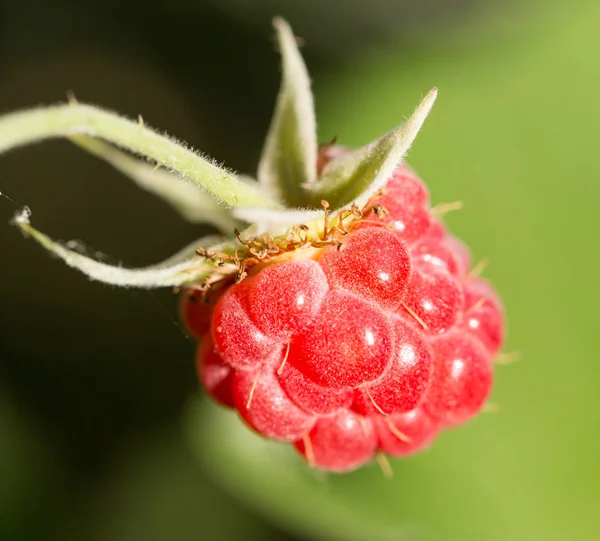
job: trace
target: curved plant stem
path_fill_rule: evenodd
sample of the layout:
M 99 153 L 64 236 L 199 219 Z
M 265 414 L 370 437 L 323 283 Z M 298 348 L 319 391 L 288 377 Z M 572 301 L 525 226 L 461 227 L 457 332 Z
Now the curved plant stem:
M 238 205 L 278 208 L 278 204 L 252 187 L 242 182 L 231 172 L 222 168 L 213 161 L 187 148 L 175 140 L 160 134 L 149 128 L 140 119 L 137 123 L 93 106 L 76 103 L 46 107 L 21 111 L 0 117 L 0 153 L 27 144 L 51 138 L 79 135 L 101 138 L 123 148 L 143 156 L 180 175 L 208 193 L 224 205 L 230 207 Z
M 193 223 L 208 223 L 214 226 L 226 234 L 231 234 L 236 227 L 241 227 L 240 222 L 233 217 L 231 210 L 219 204 L 208 194 L 180 177 L 162 168 L 157 169 L 149 163 L 142 161 L 115 147 L 98 139 L 77 135 L 68 138 L 78 147 L 103 160 L 131 179 L 140 187 L 159 197 L 171 205 L 184 218 Z M 250 209 L 256 210 L 255 206 Z
M 203 244 L 208 247 L 220 240 L 212 236 L 206 237 L 191 244 L 161 263 L 143 268 L 132 269 L 97 261 L 78 252 L 52 239 L 32 226 L 30 222 L 30 211 L 26 208 L 14 217 L 14 222 L 25 234 L 29 235 L 43 247 L 61 259 L 69 266 L 82 272 L 92 279 L 108 284 L 125 287 L 150 288 L 177 286 L 195 280 L 199 281 L 209 276 L 217 270 L 216 265 L 205 258 L 197 255 L 196 249 Z

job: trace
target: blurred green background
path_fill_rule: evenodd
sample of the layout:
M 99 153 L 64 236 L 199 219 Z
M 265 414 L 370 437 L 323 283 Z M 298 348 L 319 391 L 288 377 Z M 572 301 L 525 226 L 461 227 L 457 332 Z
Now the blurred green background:
M 522 362 L 499 368 L 493 400 L 501 406 L 498 413 L 482 415 L 467 426 L 443 435 L 430 451 L 412 459 L 393 462 L 395 478 L 388 482 L 374 466 L 343 477 L 308 474 L 288 449 L 263 442 L 240 427 L 235 418 L 198 399 L 192 359 L 193 348 L 175 319 L 176 300 L 170 292 L 125 291 L 94 284 L 51 258 L 7 224 L 15 208 L 0 198 L 0 203 L 0 339 L 0 540 L 8 540 L 304 540 L 589 540 L 600 536 L 600 375 L 598 338 L 600 291 L 598 146 L 600 107 L 593 100 L 600 89 L 600 5 L 596 0 L 495 2 L 481 0 L 371 1 L 179 0 L 79 2 L 6 0 L 0 4 L 0 110 L 64 100 L 65 92 L 148 121 L 243 172 L 253 173 L 278 86 L 279 58 L 274 52 L 270 19 L 282 13 L 306 41 L 304 51 L 314 82 L 321 139 L 359 145 L 368 142 L 401 121 L 432 86 L 440 87 L 439 99 L 408 159 L 430 186 L 434 202 L 463 200 L 466 208 L 448 217 L 450 228 L 469 243 L 476 257 L 490 259 L 486 274 L 502 293 L 508 313 L 509 337 L 506 350 L 520 352 Z M 33 209 L 37 226 L 58 239 L 85 239 L 87 246 L 133 266 L 156 261 L 203 233 L 107 167 L 63 142 L 51 142 L 0 157 L 0 190 Z

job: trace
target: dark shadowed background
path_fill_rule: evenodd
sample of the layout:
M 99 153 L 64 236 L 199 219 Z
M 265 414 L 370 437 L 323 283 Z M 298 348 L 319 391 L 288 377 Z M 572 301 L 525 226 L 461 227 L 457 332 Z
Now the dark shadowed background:
M 253 175 L 279 83 L 279 58 L 273 47 L 271 18 L 283 14 L 305 42 L 303 51 L 313 78 L 321 139 L 363 145 L 400 122 L 432 86 L 439 86 L 440 97 L 408 159 L 429 184 L 434 202 L 463 200 L 465 209 L 448 217 L 450 227 L 471 245 L 475 258 L 487 257 L 491 263 L 486 273 L 504 296 L 510 325 L 507 351 L 519 351 L 522 362 L 499 368 L 493 399 L 501 408 L 443 436 L 430 452 L 394 464 L 395 478 L 387 482 L 374 466 L 346 476 L 320 477 L 300 471 L 294 455 L 266 445 L 198 398 L 191 344 L 176 320 L 176 297 L 169 291 L 148 292 L 115 289 L 92 282 L 50 257 L 8 224 L 16 208 L 0 197 L 0 540 L 142 540 L 329 539 L 569 541 L 595 539 L 600 531 L 600 434 L 598 316 L 600 293 L 598 146 L 600 108 L 594 100 L 600 89 L 600 6 L 595 0 L 506 2 L 477 0 L 175 0 L 133 1 L 6 0 L 0 3 L 0 112 L 65 100 L 66 93 L 147 121 L 242 172 Z M 101 252 L 107 260 L 137 267 L 158 261 L 209 230 L 185 224 L 172 210 L 100 162 L 61 140 L 0 155 L 0 190 L 33 209 L 36 226 L 58 239 L 83 239 L 88 253 Z

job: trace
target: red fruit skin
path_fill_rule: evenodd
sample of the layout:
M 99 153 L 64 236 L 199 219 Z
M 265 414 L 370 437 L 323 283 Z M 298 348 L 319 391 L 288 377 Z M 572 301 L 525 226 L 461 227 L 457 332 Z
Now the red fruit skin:
M 179 309 L 180 319 L 184 324 L 186 331 L 196 339 L 202 338 L 210 329 L 212 314 L 215 306 L 218 300 L 225 291 L 225 287 L 209 291 L 207 295 L 202 292 L 192 290 L 184 291 L 180 298 Z
M 328 415 L 350 407 L 353 397 L 353 391 L 350 389 L 333 389 L 320 386 L 303 376 L 301 372 L 289 363 L 286 363 L 279 378 L 280 384 L 293 402 L 306 412 L 318 415 Z
M 428 238 L 422 238 L 411 247 L 411 254 L 415 263 L 422 269 L 428 269 L 432 272 L 442 271 L 447 272 L 455 277 L 462 277 L 463 273 L 463 267 L 462 263 L 451 249 L 442 242 Z
M 345 472 L 353 470 L 369 462 L 373 457 L 376 451 L 378 442 L 372 421 L 349 410 L 342 410 L 331 416 L 320 418 L 314 427 L 308 435 L 309 447 L 305 446 L 305 441 L 301 440 L 294 443 L 296 447 L 307 459 L 313 465 L 333 472 Z
M 429 383 L 432 370 L 432 356 L 431 349 L 422 334 L 406 322 L 398 318 L 395 322 L 394 329 L 396 346 L 390 369 L 379 379 L 373 383 L 364 385 L 356 391 L 353 406 L 355 410 L 364 415 L 380 413 L 390 414 L 398 412 L 406 412 L 415 408 L 424 397 Z
M 253 279 L 247 279 L 242 282 L 229 288 L 216 305 L 213 316 L 211 328 L 214 342 L 221 357 L 235 368 L 244 370 L 255 369 L 266 359 L 271 357 L 276 353 L 282 350 L 284 344 L 262 334 L 249 319 L 248 308 L 249 294 Z
M 232 392 L 232 386 L 234 370 L 230 365 L 224 362 L 215 350 L 215 346 L 210 333 L 207 333 L 200 343 L 197 349 L 196 362 L 197 370 L 199 378 L 204 388 L 211 397 L 217 402 L 224 406 L 232 408 L 234 407 Z
M 439 430 L 437 423 L 420 407 L 408 412 L 393 414 L 387 417 L 372 417 L 378 438 L 380 450 L 392 457 L 407 457 L 418 453 L 428 448 L 437 437 Z M 400 439 L 400 435 L 405 436 L 405 439 Z M 393 425 L 393 431 L 389 426 Z
M 434 368 L 431 382 L 423 403 L 425 410 L 442 425 L 451 426 L 465 422 L 477 414 L 483 406 L 491 391 L 493 380 L 493 375 L 490 354 L 477 338 L 463 332 L 456 331 L 432 340 Z
M 273 359 L 265 362 L 265 366 L 259 371 L 237 371 L 233 377 L 232 393 L 235 406 L 243 420 L 252 428 L 260 434 L 268 438 L 286 441 L 293 441 L 301 438 L 311 430 L 317 420 L 316 416 L 307 413 L 294 404 L 283 390 L 272 370 Z M 253 397 L 249 401 L 251 392 Z M 279 358 L 275 359 L 280 362 Z
M 345 291 L 334 289 L 327 293 L 320 311 L 310 327 L 292 338 L 287 362 L 294 366 L 306 377 L 321 386 L 334 389 L 353 388 L 379 378 L 388 367 L 392 354 L 393 343 L 391 325 L 386 315 L 374 305 Z
M 404 300 L 405 305 L 400 312 L 402 316 L 421 325 L 427 334 L 435 335 L 443 333 L 452 328 L 458 321 L 464 306 L 464 298 L 461 286 L 450 274 L 440 270 L 435 270 L 430 266 L 428 267 L 418 267 L 413 270 Z
M 457 263 L 456 273 L 451 273 L 462 279 L 467 275 L 471 267 L 471 253 L 468 247 L 459 239 L 449 234 L 443 242 L 446 248 L 450 249 L 454 256 Z
M 388 184 L 382 191 L 381 195 L 372 201 L 372 205 L 381 205 L 388 211 L 387 215 L 380 219 L 375 217 L 373 212 L 367 215 L 367 219 L 371 220 L 375 219 L 392 227 L 399 238 L 411 245 L 424 235 L 431 225 L 431 217 L 428 207 L 429 196 L 426 188 L 422 181 L 407 169 L 400 167 Z
M 378 450 L 392 457 L 409 457 L 429 447 L 441 430 L 453 427 L 474 417 L 481 409 L 490 393 L 493 382 L 492 358 L 502 345 L 505 333 L 503 307 L 494 289 L 486 281 L 468 276 L 472 258 L 467 247 L 447 231 L 444 223 L 430 212 L 427 188 L 410 168 L 401 165 L 389 183 L 369 206 L 363 220 L 350 224 L 347 236 L 340 236 L 341 245 L 282 257 L 249 269 L 250 276 L 237 286 L 228 281 L 204 303 L 182 299 L 180 313 L 191 335 L 204 340 L 196 352 L 198 376 L 210 396 L 222 405 L 235 408 L 248 426 L 266 438 L 292 442 L 311 465 L 333 472 L 348 472 L 370 461 Z M 337 154 L 336 147 L 320 150 L 320 169 Z M 382 205 L 390 213 L 380 219 L 373 205 Z
M 447 234 L 447 230 L 445 224 L 441 220 L 437 218 L 433 218 L 430 222 L 429 227 L 422 237 L 423 240 L 426 239 L 429 241 L 435 241 L 440 242 L 446 239 Z
M 481 279 L 474 279 L 466 282 L 464 289 L 465 295 L 465 308 L 463 328 L 472 335 L 477 337 L 493 356 L 497 354 L 504 340 L 504 324 L 502 304 L 494 288 L 487 282 Z
M 394 308 L 399 305 L 410 275 L 410 257 L 404 245 L 394 233 L 383 227 L 369 226 L 357 230 L 349 236 L 340 249 L 333 247 L 326 250 L 319 261 L 332 286 L 347 289 L 367 299 L 371 299 L 383 307 Z
M 309 259 L 277 263 L 262 269 L 254 279 L 250 293 L 249 311 L 252 320 L 260 331 L 266 335 L 287 340 L 291 334 L 306 328 L 316 314 L 328 289 L 327 279 L 322 269 L 316 261 Z

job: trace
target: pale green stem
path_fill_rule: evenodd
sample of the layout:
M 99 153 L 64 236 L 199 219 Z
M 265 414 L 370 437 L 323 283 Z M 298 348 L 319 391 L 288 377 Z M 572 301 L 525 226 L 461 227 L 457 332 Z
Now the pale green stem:
M 141 121 L 137 123 L 107 111 L 88 105 L 75 103 L 21 111 L 0 117 L 0 153 L 27 144 L 51 138 L 63 137 L 80 134 L 103 139 L 130 151 L 144 156 L 187 179 L 216 198 L 220 202 L 229 207 L 239 205 L 268 208 L 279 208 L 278 204 L 252 187 L 240 181 L 233 173 L 218 166 L 214 161 L 186 148 L 181 144 L 170 138 L 159 134 L 146 126 Z

